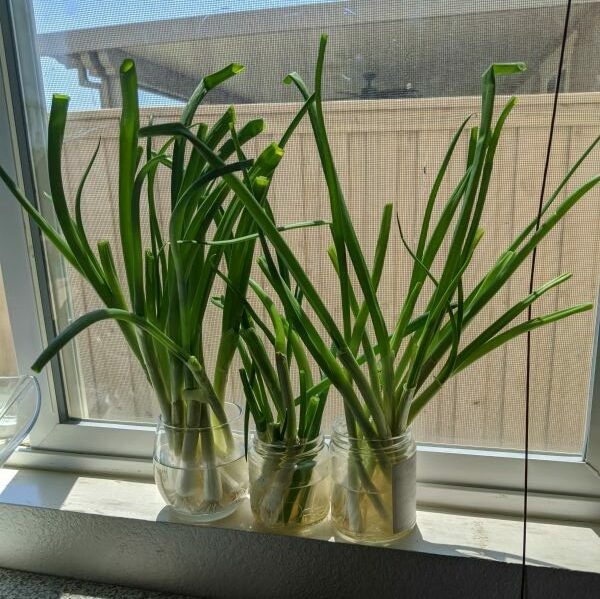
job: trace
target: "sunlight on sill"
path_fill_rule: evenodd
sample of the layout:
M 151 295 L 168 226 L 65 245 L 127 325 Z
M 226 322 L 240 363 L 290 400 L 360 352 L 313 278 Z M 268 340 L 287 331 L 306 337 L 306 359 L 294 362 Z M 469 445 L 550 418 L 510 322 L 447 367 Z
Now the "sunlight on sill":
M 146 481 L 87 476 L 58 472 L 5 468 L 0 471 L 0 511 L 3 504 L 51 509 L 66 513 L 108 516 L 146 521 L 150 525 L 155 522 L 176 521 L 171 512 L 165 505 L 153 483 Z M 520 561 L 522 522 L 517 518 L 436 511 L 421 509 L 418 513 L 417 527 L 411 535 L 389 547 L 424 553 L 482 558 L 501 562 L 516 563 Z M 532 565 L 545 566 L 600 573 L 600 525 L 544 521 L 532 521 L 528 529 L 528 562 Z M 235 530 L 267 532 L 254 525 L 247 500 L 234 515 L 210 526 Z M 324 522 L 313 527 L 307 535 L 314 539 L 339 542 L 328 523 Z

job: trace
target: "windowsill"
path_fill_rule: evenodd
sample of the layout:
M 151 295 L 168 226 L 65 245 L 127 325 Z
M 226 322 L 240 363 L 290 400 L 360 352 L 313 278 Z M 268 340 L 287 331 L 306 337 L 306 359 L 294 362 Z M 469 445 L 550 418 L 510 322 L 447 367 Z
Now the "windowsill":
M 285 556 L 294 560 L 306 550 L 306 539 L 259 534 L 255 529 L 247 502 L 231 517 L 211 526 L 193 526 L 170 523 L 170 514 L 153 483 L 145 480 L 121 479 L 34 470 L 0 469 L 0 529 L 3 533 L 0 549 L 0 566 L 170 591 L 203 594 L 202 585 L 197 586 L 199 558 L 206 562 L 212 550 L 228 564 L 231 571 L 220 587 L 223 596 L 237 596 L 228 585 L 240 583 L 240 576 L 253 575 L 252 564 L 258 560 L 264 568 L 270 558 L 261 558 L 261 551 L 276 551 L 279 566 L 285 568 Z M 508 580 L 516 584 L 520 559 L 522 524 L 519 519 L 450 512 L 419 510 L 418 526 L 412 535 L 392 546 L 405 551 L 374 550 L 348 544 L 336 538 L 327 522 L 312 528 L 310 539 L 337 542 L 348 549 L 344 561 L 359 553 L 361 565 L 374 559 L 379 564 L 383 557 L 401 562 L 408 554 L 413 558 L 454 557 L 454 569 L 477 563 L 483 568 L 495 565 L 509 571 Z M 557 572 L 553 568 L 580 573 L 600 586 L 600 577 L 582 574 L 600 574 L 600 525 L 533 520 L 528 527 L 528 563 L 538 572 Z M 309 554 L 314 560 L 322 551 L 330 555 L 332 543 L 310 544 Z M 212 569 L 208 568 L 200 576 L 210 582 Z M 318 576 L 314 561 L 311 576 Z M 341 555 L 341 546 L 333 556 Z M 228 548 L 233 555 L 223 555 Z
M 4 504 L 53 509 L 63 512 L 132 519 L 148 522 L 172 522 L 180 524 L 165 505 L 153 482 L 133 479 L 116 479 L 37 470 L 5 469 L 0 470 L 0 506 Z M 520 563 L 522 520 L 515 518 L 455 512 L 420 510 L 418 514 L 418 528 L 408 537 L 387 547 L 418 552 L 483 558 L 501 562 Z M 528 564 L 546 566 L 600 574 L 600 525 L 544 521 L 535 521 L 528 524 Z M 230 518 L 214 523 L 209 527 L 243 531 L 268 532 L 255 527 L 247 500 Z M 309 538 L 341 543 L 347 542 L 336 536 L 328 521 L 312 527 Z

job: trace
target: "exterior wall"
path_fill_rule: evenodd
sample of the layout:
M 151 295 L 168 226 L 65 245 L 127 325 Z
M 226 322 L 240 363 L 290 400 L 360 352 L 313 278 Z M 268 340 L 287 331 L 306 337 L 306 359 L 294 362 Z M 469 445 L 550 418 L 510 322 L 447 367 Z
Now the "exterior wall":
M 433 99 L 329 102 L 327 113 L 334 155 L 357 231 L 368 258 L 372 258 L 383 204 L 393 201 L 409 243 L 415 244 L 425 203 L 450 138 L 467 114 L 478 112 L 478 98 Z M 453 380 L 422 414 L 417 429 L 418 438 L 426 442 L 518 448 L 522 441 L 525 368 L 525 341 L 524 337 L 499 350 Z M 483 225 L 486 232 L 464 284 L 467 291 L 475 284 L 522 227 L 536 215 L 551 111 L 551 95 L 523 96 L 508 121 L 498 152 Z M 533 334 L 532 445 L 538 450 L 580 451 L 587 412 L 587 391 L 594 315 L 590 312 Z M 80 176 L 100 137 L 101 148 L 84 193 L 84 217 L 91 240 L 108 239 L 120 262 L 116 169 L 118 138 L 118 111 L 108 110 L 72 114 L 65 145 L 64 169 L 68 196 L 73 199 Z M 152 394 L 112 323 L 100 323 L 78 339 L 80 366 L 90 417 L 149 420 L 154 417 Z M 538 314 L 583 301 L 595 301 L 598 288 L 599 256 L 600 192 L 593 191 L 542 244 L 536 267 L 537 285 L 565 271 L 575 273 L 572 281 L 549 293 L 536 305 Z M 328 201 L 310 130 L 305 122 L 291 142 L 273 185 L 271 199 L 279 223 L 329 217 Z M 600 131 L 600 94 L 563 94 L 557 121 L 548 190 L 552 192 L 567 169 Z M 320 228 L 287 233 L 289 239 L 331 309 L 336 313 L 337 287 L 326 256 L 328 229 Z M 396 317 L 407 287 L 411 263 L 394 229 L 386 267 L 379 294 L 388 323 Z M 251 149 L 257 151 L 280 136 L 298 108 L 293 104 L 242 105 L 237 111 L 240 125 L 250 118 L 264 116 L 268 130 Z M 529 270 L 524 264 L 485 314 L 481 314 L 468 332 L 465 341 L 527 293 Z M 99 306 L 92 289 L 69 273 L 72 302 L 77 315 Z M 157 201 L 163 226 L 167 223 L 169 200 L 166 173 L 158 181 Z M 462 170 L 466 153 L 466 135 L 449 172 L 448 180 L 455 184 Z M 207 357 L 215 345 L 219 323 L 217 310 L 206 329 Z M 155 121 L 176 120 L 179 111 L 170 108 L 153 110 Z M 224 107 L 206 106 L 197 117 L 213 123 Z M 577 183 L 596 173 L 597 157 L 583 164 Z M 338 398 L 331 395 L 326 424 L 342 409 Z M 229 389 L 232 399 L 242 399 L 235 367 Z M 439 200 L 444 201 L 452 187 L 444 183 Z M 151 115 L 144 110 L 142 123 Z

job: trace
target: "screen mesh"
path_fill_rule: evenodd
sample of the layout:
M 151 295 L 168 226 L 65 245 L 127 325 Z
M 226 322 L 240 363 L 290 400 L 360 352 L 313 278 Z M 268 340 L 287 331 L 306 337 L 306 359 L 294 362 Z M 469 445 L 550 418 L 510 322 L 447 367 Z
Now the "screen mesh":
M 119 99 L 118 69 L 125 56 L 135 59 L 141 91 L 142 120 L 173 121 L 201 76 L 236 61 L 246 65 L 247 72 L 210 94 L 197 117 L 213 123 L 227 103 L 236 105 L 239 124 L 262 115 L 268 126 L 253 148 L 256 152 L 279 137 L 298 109 L 298 96 L 281 81 L 292 70 L 311 81 L 320 32 L 330 35 L 325 71 L 326 115 L 335 159 L 355 226 L 368 260 L 372 259 L 383 204 L 393 202 L 409 244 L 415 246 L 426 201 L 449 141 L 466 115 L 479 112 L 480 74 L 493 62 L 526 61 L 528 72 L 498 82 L 499 95 L 517 94 L 521 100 L 505 126 L 482 224 L 486 231 L 464 286 L 468 292 L 536 212 L 550 120 L 565 7 L 555 2 L 520 2 L 346 1 L 113 2 L 33 0 L 44 92 L 48 102 L 53 92 L 67 93 L 72 97 L 64 160 L 68 196 L 73 201 L 78 181 L 100 138 L 100 152 L 86 189 L 84 219 L 92 240 L 107 239 L 118 249 L 117 166 Z M 522 336 L 454 378 L 421 415 L 416 426 L 417 440 L 433 443 L 500 448 L 522 447 L 526 341 Z M 533 333 L 531 449 L 579 454 L 584 441 L 593 336 L 592 311 Z M 69 410 L 74 417 L 151 421 L 157 414 L 152 392 L 113 324 L 102 323 L 79 337 L 72 375 L 81 378 L 83 401 L 73 402 Z M 592 24 L 600 15 L 596 2 L 575 5 L 565 62 L 548 187 L 551 191 L 600 130 L 600 58 Z M 556 228 L 539 250 L 535 286 L 563 272 L 573 272 L 573 281 L 547 294 L 535 307 L 534 316 L 584 301 L 595 301 L 598 287 L 600 193 L 594 192 Z M 270 196 L 279 223 L 329 217 L 329 204 L 311 132 L 302 126 L 288 147 Z M 327 259 L 328 229 L 320 228 L 286 234 L 330 310 L 339 317 L 339 290 Z M 396 318 L 408 285 L 411 261 L 394 230 L 379 294 L 388 324 Z M 66 280 L 56 281 L 58 312 L 62 307 L 67 319 L 101 305 L 91 289 L 70 270 Z M 527 293 L 530 262 L 526 262 L 467 333 L 463 343 Z M 466 140 L 459 148 L 440 197 L 445 198 L 460 177 L 466 156 Z M 159 180 L 157 199 L 164 227 L 168 216 L 168 181 Z M 340 398 L 331 394 L 324 423 L 326 431 L 341 408 Z M 220 327 L 217 309 L 208 320 L 207 337 L 216 339 Z M 230 397 L 242 400 L 235 366 L 230 379 Z M 596 158 L 583 166 L 575 182 L 581 183 L 594 172 Z

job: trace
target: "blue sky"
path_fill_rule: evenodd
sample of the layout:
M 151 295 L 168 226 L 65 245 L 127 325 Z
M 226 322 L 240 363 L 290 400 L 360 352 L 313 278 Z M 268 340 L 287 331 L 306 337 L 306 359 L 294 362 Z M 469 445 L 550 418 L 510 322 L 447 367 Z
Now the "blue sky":
M 37 34 L 41 34 L 118 25 L 128 23 L 138 23 L 241 11 L 321 3 L 335 0 L 102 0 L 33 0 Z M 67 93 L 71 98 L 70 106 L 74 110 L 90 110 L 100 108 L 99 91 L 79 86 L 76 70 L 67 69 L 56 60 L 46 57 L 41 57 L 42 72 L 46 99 L 48 106 L 53 93 Z M 140 105 L 147 106 L 174 104 L 178 102 L 144 92 L 140 92 Z

